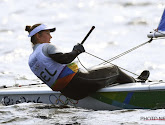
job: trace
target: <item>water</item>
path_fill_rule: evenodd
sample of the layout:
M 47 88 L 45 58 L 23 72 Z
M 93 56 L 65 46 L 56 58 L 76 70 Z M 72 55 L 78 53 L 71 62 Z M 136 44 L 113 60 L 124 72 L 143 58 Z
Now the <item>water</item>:
M 4 85 L 8 86 L 21 85 L 26 85 L 34 83 L 41 83 L 32 73 L 29 68 L 27 63 L 29 55 L 32 51 L 30 40 L 27 36 L 28 34 L 24 31 L 25 25 L 32 25 L 36 23 L 46 23 L 52 26 L 56 26 L 57 31 L 51 34 L 53 37 L 51 41 L 65 52 L 71 51 L 74 45 L 81 42 L 92 26 L 96 27 L 84 44 L 86 51 L 104 59 L 109 59 L 123 52 L 144 42 L 148 41 L 147 34 L 153 29 L 157 28 L 165 4 L 163 0 L 117 0 L 119 1 L 111 0 L 50 0 L 30 0 L 26 1 L 20 0 L 15 1 L 13 0 L 0 0 L 0 8 L 1 12 L 0 17 L 0 65 L 1 63 L 0 72 L 0 86 Z M 164 120 L 156 120 L 146 121 L 141 118 L 146 117 L 165 117 L 164 109 L 158 110 L 132 110 L 110 111 L 95 111 L 71 107 L 65 108 L 41 104 L 18 104 L 20 105 L 6 106 L 0 106 L 0 112 L 1 116 L 0 120 L 0 124 L 11 125 L 16 125 L 23 124 L 27 125 L 62 124 L 66 124 L 105 125 L 109 124 L 116 125 L 156 124 L 165 124 Z M 165 80 L 165 66 L 164 62 L 165 58 L 164 56 L 165 40 L 156 40 L 112 62 L 113 63 L 134 73 L 139 74 L 144 68 L 151 71 L 150 80 Z M 88 68 L 103 62 L 86 54 L 79 55 L 79 57 L 84 66 Z
M 0 121 L 1 124 L 10 125 L 23 125 L 21 124 L 30 125 L 46 125 L 44 124 L 53 125 L 63 125 L 67 124 L 82 125 L 129 125 L 135 125 L 142 124 L 147 125 L 164 124 L 164 120 L 145 120 L 144 118 L 149 119 L 162 118 L 165 110 L 164 109 L 158 110 L 127 110 L 107 111 L 96 111 L 83 109 L 79 108 L 69 107 L 62 107 L 49 105 L 41 104 L 31 104 L 27 103 L 29 104 L 21 104 L 4 107 L 0 107 L 0 112 L 1 116 Z

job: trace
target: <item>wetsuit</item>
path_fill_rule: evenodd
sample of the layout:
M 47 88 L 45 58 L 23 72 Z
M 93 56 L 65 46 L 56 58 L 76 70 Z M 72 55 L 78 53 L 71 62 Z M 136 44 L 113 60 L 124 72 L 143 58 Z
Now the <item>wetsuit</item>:
M 116 66 L 111 66 L 113 65 L 109 66 L 105 66 L 90 70 L 87 72 L 83 72 L 83 71 L 79 69 L 75 74 L 73 77 L 65 87 L 60 90 L 62 94 L 70 98 L 78 100 L 90 95 L 91 93 L 95 92 L 100 89 L 110 84 L 119 83 L 128 83 L 135 82 L 135 80 L 134 79 L 123 72 Z M 50 44 L 46 44 L 42 47 L 42 51 L 45 56 L 52 59 L 56 62 L 62 65 L 66 65 L 72 62 L 79 54 L 78 52 L 74 51 L 73 51 L 69 53 L 64 53 L 58 52 L 54 45 Z M 34 46 L 34 50 L 40 45 L 38 44 Z

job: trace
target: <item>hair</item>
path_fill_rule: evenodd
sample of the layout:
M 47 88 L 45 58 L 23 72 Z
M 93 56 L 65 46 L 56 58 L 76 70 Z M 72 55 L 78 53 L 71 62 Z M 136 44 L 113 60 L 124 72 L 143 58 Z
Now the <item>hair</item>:
M 26 31 L 29 33 L 34 29 L 40 25 L 42 24 L 36 24 L 32 26 L 27 25 L 25 28 L 25 32 Z M 31 38 L 31 41 L 33 45 L 37 43 L 37 40 L 35 35 L 34 34 Z

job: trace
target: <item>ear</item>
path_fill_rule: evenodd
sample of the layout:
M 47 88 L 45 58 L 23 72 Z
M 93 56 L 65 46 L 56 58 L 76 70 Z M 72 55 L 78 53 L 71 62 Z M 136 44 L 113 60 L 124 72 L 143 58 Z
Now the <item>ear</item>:
M 36 35 L 37 40 L 38 39 L 40 39 L 40 34 L 38 32 Z

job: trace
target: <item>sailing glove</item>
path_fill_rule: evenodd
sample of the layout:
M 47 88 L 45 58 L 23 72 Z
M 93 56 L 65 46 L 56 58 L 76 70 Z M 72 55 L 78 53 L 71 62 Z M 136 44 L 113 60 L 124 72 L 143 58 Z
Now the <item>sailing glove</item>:
M 85 52 L 85 50 L 83 46 L 83 45 L 78 43 L 78 44 L 74 46 L 73 51 L 75 51 L 79 54 Z

